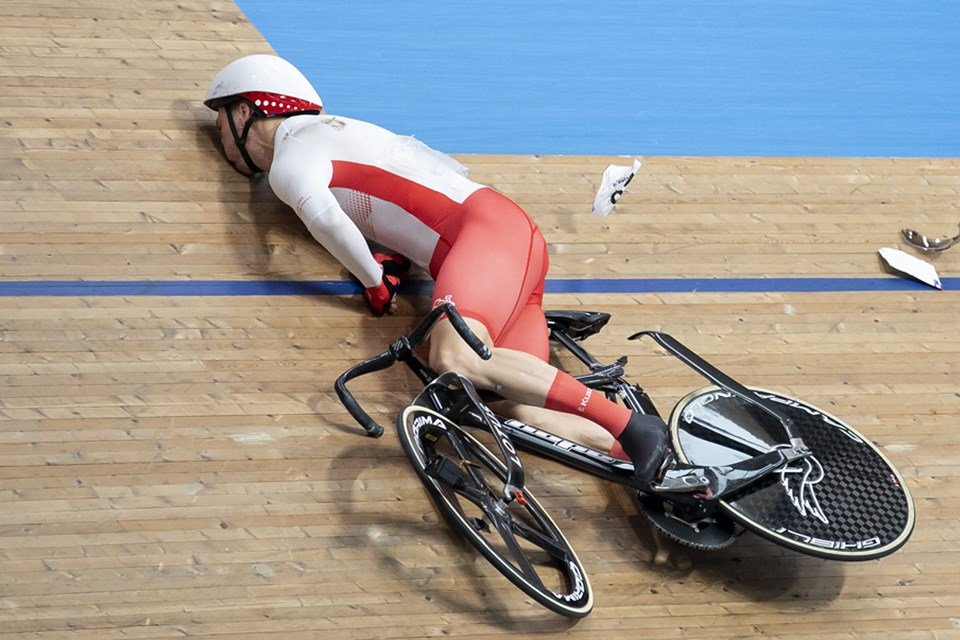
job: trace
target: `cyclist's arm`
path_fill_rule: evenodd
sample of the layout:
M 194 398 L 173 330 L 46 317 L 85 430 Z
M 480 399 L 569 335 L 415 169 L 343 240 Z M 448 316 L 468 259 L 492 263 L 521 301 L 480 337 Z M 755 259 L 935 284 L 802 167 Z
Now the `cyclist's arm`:
M 332 175 L 332 163 L 327 159 L 312 159 L 306 162 L 302 156 L 274 163 L 269 175 L 270 184 L 275 194 L 284 202 L 293 208 L 305 224 L 313 237 L 366 287 L 373 287 L 381 282 L 382 268 L 372 255 L 365 238 L 355 224 L 342 209 L 328 186 Z

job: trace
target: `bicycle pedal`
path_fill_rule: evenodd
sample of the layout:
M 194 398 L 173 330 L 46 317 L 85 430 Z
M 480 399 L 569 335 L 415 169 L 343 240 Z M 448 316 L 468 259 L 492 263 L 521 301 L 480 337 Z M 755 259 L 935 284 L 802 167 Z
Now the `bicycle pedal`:
M 692 469 L 667 469 L 660 480 L 650 487 L 651 491 L 658 493 L 700 493 L 710 490 L 710 480 L 704 473 L 702 467 Z

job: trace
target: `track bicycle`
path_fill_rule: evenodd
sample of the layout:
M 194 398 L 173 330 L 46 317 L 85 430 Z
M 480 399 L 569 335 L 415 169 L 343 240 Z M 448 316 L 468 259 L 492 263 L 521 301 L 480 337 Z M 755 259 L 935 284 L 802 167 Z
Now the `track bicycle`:
M 562 533 L 526 485 L 518 448 L 548 457 L 570 467 L 631 488 L 649 521 L 668 538 L 703 551 L 726 548 L 746 529 L 793 551 L 821 558 L 848 561 L 878 559 L 900 548 L 913 532 L 915 507 L 901 476 L 871 441 L 837 418 L 808 403 L 777 392 L 741 385 L 665 332 L 640 331 L 628 339 L 647 337 L 712 383 L 688 394 L 675 405 L 667 421 L 672 447 L 653 486 L 638 483 L 630 462 L 550 433 L 547 426 L 536 426 L 496 415 L 486 404 L 499 396 L 477 390 L 469 380 L 455 372 L 437 373 L 414 353 L 444 315 L 479 356 L 488 360 L 490 351 L 469 328 L 451 303 L 436 306 L 408 335 L 398 338 L 386 351 L 343 372 L 334 385 L 342 403 L 370 436 L 379 437 L 384 431 L 360 406 L 345 383 L 402 361 L 426 386 L 397 416 L 396 426 L 403 450 L 444 516 L 492 565 L 535 601 L 564 616 L 583 617 L 593 608 L 593 597 L 587 573 Z M 602 365 L 580 344 L 608 323 L 610 314 L 585 311 L 546 311 L 551 341 L 567 350 L 590 369 L 576 379 L 633 410 L 657 417 L 661 416 L 643 388 L 624 379 L 627 357 Z M 475 428 L 489 433 L 496 444 L 494 453 L 469 432 Z

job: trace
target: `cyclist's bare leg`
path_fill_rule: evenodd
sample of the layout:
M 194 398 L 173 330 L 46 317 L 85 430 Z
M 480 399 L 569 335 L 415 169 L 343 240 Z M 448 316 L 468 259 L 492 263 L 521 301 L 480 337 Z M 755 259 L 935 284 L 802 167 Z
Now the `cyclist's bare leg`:
M 599 425 L 585 418 L 575 415 L 517 403 L 506 400 L 490 404 L 491 408 L 503 415 L 536 427 L 570 441 L 578 443 L 605 453 L 609 452 L 613 446 L 615 440 L 609 432 Z
M 484 324 L 470 318 L 464 318 L 468 325 L 491 349 L 493 356 L 487 361 L 480 359 L 465 343 L 448 322 L 440 323 L 432 334 L 429 358 L 432 366 L 439 371 L 454 370 L 464 375 L 480 388 L 494 391 L 508 399 L 502 404 L 512 417 L 532 425 L 550 425 L 544 429 L 560 436 L 606 452 L 613 446 L 614 439 L 610 432 L 594 422 L 578 415 L 551 410 L 544 408 L 547 394 L 557 373 L 557 369 L 539 358 L 523 351 L 494 347 Z
M 542 407 L 557 372 L 556 368 L 528 353 L 507 349 L 494 347 L 489 333 L 483 324 L 471 318 L 464 318 L 469 327 L 491 350 L 493 354 L 489 360 L 481 360 L 455 331 L 449 322 L 441 322 L 432 333 L 429 358 L 431 366 L 441 372 L 449 370 L 457 371 L 472 381 L 479 388 L 494 391 L 516 403 Z
M 456 371 L 468 378 L 479 388 L 494 391 L 513 402 L 540 408 L 545 407 L 549 394 L 552 408 L 576 416 L 578 412 L 596 421 L 615 437 L 635 466 L 637 477 L 646 482 L 651 481 L 667 451 L 667 437 L 659 418 L 631 412 L 590 391 L 571 377 L 537 357 L 526 352 L 494 347 L 490 335 L 483 324 L 470 318 L 464 318 L 471 329 L 493 351 L 490 360 L 483 360 L 463 341 L 449 322 L 441 322 L 432 333 L 429 359 L 432 367 L 438 371 Z M 627 414 L 617 425 L 606 424 L 601 417 L 612 413 Z M 559 396 L 564 400 L 558 403 L 555 382 L 564 382 Z

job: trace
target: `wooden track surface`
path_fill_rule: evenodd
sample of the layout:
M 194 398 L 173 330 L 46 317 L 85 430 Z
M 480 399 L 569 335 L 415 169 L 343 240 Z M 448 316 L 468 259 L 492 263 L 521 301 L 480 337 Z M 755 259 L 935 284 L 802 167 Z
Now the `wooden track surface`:
M 602 359 L 624 355 L 664 412 L 699 381 L 674 361 L 624 338 L 641 327 L 667 330 L 744 382 L 787 391 L 821 405 L 871 437 L 900 468 L 917 502 L 917 530 L 905 549 L 880 561 L 844 565 L 798 556 L 749 535 L 719 554 L 698 553 L 655 536 L 626 491 L 530 456 L 529 481 L 578 551 L 596 588 L 596 611 L 578 623 L 561 620 L 532 604 L 442 525 L 390 432 L 379 441 L 361 438 L 330 390 L 332 378 L 350 363 L 376 352 L 413 322 L 428 300 L 407 297 L 394 318 L 370 319 L 352 297 L 0 297 L 0 638 L 111 640 L 198 637 L 256 639 L 565 636 L 591 638 L 960 638 L 960 463 L 957 292 L 547 296 L 547 307 L 610 310 L 615 320 L 588 344 Z M 212 140 L 212 115 L 199 103 L 208 78 L 237 55 L 271 50 L 231 2 L 63 2 L 33 0 L 0 4 L 0 276 L 3 280 L 334 279 L 344 274 L 261 182 L 252 186 L 223 162 Z M 951 232 L 960 216 L 960 159 L 650 158 L 615 214 L 601 220 L 588 212 L 606 157 L 460 156 L 477 178 L 517 199 L 538 220 L 552 248 L 552 278 L 716 276 L 879 276 L 876 248 L 896 245 L 899 227 L 908 224 L 940 234 Z M 408 376 L 363 379 L 356 388 L 385 423 L 417 387 Z M 942 276 L 957 276 L 960 249 L 935 259 Z

